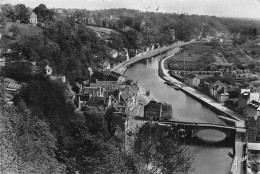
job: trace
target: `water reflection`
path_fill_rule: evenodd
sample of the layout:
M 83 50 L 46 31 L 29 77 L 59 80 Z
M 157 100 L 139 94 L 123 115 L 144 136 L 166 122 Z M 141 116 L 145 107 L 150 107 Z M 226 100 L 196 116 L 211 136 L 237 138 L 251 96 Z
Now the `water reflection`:
M 213 142 L 211 143 L 219 142 L 225 140 L 226 136 L 226 134 L 217 130 L 207 129 L 203 130 L 202 130 L 197 133 L 197 136 L 198 138 L 207 142 Z

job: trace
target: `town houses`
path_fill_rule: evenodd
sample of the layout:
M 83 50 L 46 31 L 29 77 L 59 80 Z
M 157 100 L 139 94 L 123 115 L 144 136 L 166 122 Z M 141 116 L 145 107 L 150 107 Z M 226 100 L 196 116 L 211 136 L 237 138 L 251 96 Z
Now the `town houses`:
M 117 81 L 101 81 L 97 80 L 93 83 L 85 84 L 76 83 L 76 88 L 79 90 L 73 90 L 76 92 L 75 97 L 75 104 L 80 110 L 84 108 L 93 107 L 99 108 L 105 112 L 108 108 L 114 107 L 116 112 L 123 112 L 124 110 L 124 113 L 133 111 L 133 108 L 136 103 L 136 99 L 138 94 L 139 94 L 139 89 L 136 83 L 131 80 L 127 80 L 127 79 L 120 76 L 119 76 Z
M 144 107 L 144 118 L 148 120 L 158 121 L 159 120 L 170 120 L 172 117 L 172 109 L 171 105 L 170 105 L 166 103 L 162 103 L 155 101 L 151 101 L 145 106 Z

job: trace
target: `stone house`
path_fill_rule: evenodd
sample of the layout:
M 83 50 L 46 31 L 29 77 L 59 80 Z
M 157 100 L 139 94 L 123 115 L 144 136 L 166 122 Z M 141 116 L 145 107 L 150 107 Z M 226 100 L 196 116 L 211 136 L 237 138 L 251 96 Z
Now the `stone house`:
M 133 97 L 130 92 L 126 91 L 121 92 L 120 90 L 119 95 L 119 101 L 125 105 L 126 107 L 127 105 L 128 111 L 132 111 L 135 101 L 134 95 Z
M 103 97 L 92 97 L 86 102 L 86 106 L 90 107 L 99 108 L 100 110 L 104 110 L 107 109 L 107 99 Z
M 170 104 L 163 103 L 162 106 L 162 114 L 161 119 L 164 120 L 170 120 L 172 117 L 172 108 Z
M 246 117 L 245 122 L 245 124 L 247 128 L 247 139 L 248 143 L 260 143 L 260 119 L 257 117 Z
M 214 83 L 218 81 L 219 80 L 213 77 L 207 77 L 209 78 L 205 78 L 202 82 L 202 85 L 206 88 L 207 88 L 209 92 L 210 90 L 210 89 L 213 85 Z
M 100 86 L 98 87 L 85 87 L 83 88 L 81 93 L 83 94 L 87 94 L 94 97 L 104 97 L 104 88 Z
M 0 68 L 5 66 L 6 61 L 5 57 L 1 57 L 0 60 Z
M 188 74 L 185 78 L 184 82 L 189 85 L 192 86 L 199 86 L 200 82 L 200 78 L 193 74 Z
M 251 90 L 241 90 L 241 93 L 238 98 L 238 111 L 245 115 L 247 114 L 247 106 L 251 101 L 256 100 L 254 101 L 259 101 L 259 93 L 254 93 L 249 91 Z
M 170 120 L 168 119 L 172 118 L 172 109 L 171 105 L 169 105 L 165 103 L 160 103 L 155 101 L 151 101 L 145 106 L 144 107 L 144 118 L 148 120 L 152 120 L 156 121 L 163 120 Z
M 260 102 L 258 101 L 252 100 L 247 106 L 247 117 L 251 117 L 258 118 L 260 115 Z
M 227 88 L 222 87 L 221 90 L 218 91 L 216 95 L 216 98 L 219 103 L 225 103 L 225 100 L 226 102 L 229 98 L 229 94 L 227 92 Z
M 62 82 L 63 83 L 67 82 L 66 81 L 66 77 L 63 75 L 52 75 L 51 74 L 50 79 L 55 81 L 58 80 Z
M 45 66 L 46 74 L 48 75 L 52 75 L 52 68 L 48 65 Z
M 226 85 L 220 81 L 218 79 L 215 83 L 214 82 L 210 88 L 210 95 L 215 98 L 217 98 L 217 94 L 224 89 L 224 91 L 227 91 L 227 85 Z
M 218 69 L 225 70 L 231 70 L 236 67 L 232 65 L 234 64 L 230 63 L 218 62 L 214 62 L 210 64 L 207 69 L 212 70 L 220 70 Z
M 5 87 L 7 91 L 12 92 L 18 92 L 21 87 L 20 83 L 19 85 L 15 80 L 9 78 L 5 78 L 4 81 Z
M 29 20 L 31 24 L 36 25 L 38 23 L 37 18 L 37 14 L 36 16 L 35 12 L 32 12 L 30 15 L 30 19 Z

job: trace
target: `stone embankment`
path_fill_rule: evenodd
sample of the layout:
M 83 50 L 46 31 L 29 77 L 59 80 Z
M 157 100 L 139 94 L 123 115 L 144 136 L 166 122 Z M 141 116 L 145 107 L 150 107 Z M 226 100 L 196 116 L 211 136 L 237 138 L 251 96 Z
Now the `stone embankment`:
M 238 127 L 238 131 L 240 131 L 244 132 L 246 130 L 242 129 L 245 127 L 244 121 L 244 117 L 240 114 L 228 108 L 222 104 L 215 101 L 215 100 L 208 96 L 202 93 L 191 87 L 186 85 L 178 80 L 170 76 L 169 72 L 170 71 L 165 69 L 164 64 L 165 61 L 173 56 L 178 52 L 177 48 L 176 51 L 171 53 L 173 54 L 169 56 L 160 61 L 159 69 L 158 72 L 160 77 L 167 81 L 171 83 L 175 83 L 174 82 L 178 83 L 182 86 L 181 91 L 182 91 L 193 98 L 198 101 L 204 105 L 208 106 L 207 107 L 220 115 L 224 116 L 225 117 L 229 117 L 226 119 L 232 119 L 234 122 L 236 127 Z

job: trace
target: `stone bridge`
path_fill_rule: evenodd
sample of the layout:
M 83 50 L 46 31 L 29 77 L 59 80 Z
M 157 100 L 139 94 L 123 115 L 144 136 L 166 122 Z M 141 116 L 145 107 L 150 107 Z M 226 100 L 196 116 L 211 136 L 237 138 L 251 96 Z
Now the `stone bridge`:
M 170 121 L 152 121 L 159 124 L 160 125 L 169 126 L 174 130 L 176 130 L 178 136 L 182 138 L 188 137 L 192 138 L 197 137 L 197 135 L 200 131 L 205 130 L 216 130 L 226 135 L 224 140 L 225 140 L 234 135 L 237 131 L 237 129 L 243 129 L 245 128 L 235 127 L 236 126 L 223 125 L 208 123 L 194 123 L 188 122 Z

